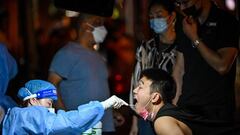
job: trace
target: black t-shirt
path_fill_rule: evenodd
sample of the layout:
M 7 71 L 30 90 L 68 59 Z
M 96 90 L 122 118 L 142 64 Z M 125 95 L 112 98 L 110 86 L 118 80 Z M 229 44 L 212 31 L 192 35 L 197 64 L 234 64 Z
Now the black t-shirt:
M 236 63 L 233 64 L 230 72 L 225 75 L 221 75 L 210 66 L 203 58 L 200 54 L 197 49 L 192 47 L 192 43 L 183 33 L 179 39 L 181 39 L 178 44 L 177 50 L 183 53 L 184 59 L 185 75 L 184 73 L 183 79 L 182 94 L 179 99 L 178 106 L 187 108 L 191 106 L 203 107 L 207 105 L 209 108 L 218 106 L 220 111 L 228 111 L 233 112 L 235 107 L 234 90 L 234 83 L 236 72 Z M 239 32 L 239 26 L 237 20 L 232 16 L 226 12 L 218 8 L 213 4 L 212 5 L 209 15 L 205 23 L 198 27 L 198 34 L 201 39 L 208 47 L 214 51 L 216 51 L 221 48 L 230 47 L 238 48 Z
M 232 123 L 229 123 L 221 121 L 217 121 L 209 120 L 204 117 L 198 115 L 194 115 L 189 113 L 187 113 L 179 108 L 171 104 L 166 104 L 159 110 L 154 121 L 159 117 L 168 116 L 175 118 L 175 119 L 184 123 L 192 130 L 192 134 L 195 135 L 238 135 L 240 132 L 239 127 L 238 127 Z

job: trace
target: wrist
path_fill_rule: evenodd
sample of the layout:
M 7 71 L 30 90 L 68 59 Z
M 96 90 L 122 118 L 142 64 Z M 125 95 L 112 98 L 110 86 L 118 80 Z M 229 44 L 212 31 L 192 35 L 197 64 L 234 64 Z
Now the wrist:
M 197 48 L 199 45 L 201 41 L 199 38 L 195 38 L 197 39 L 192 40 L 192 46 L 193 48 Z
M 100 102 L 104 109 L 105 111 L 108 107 L 105 101 L 101 101 L 103 102 Z

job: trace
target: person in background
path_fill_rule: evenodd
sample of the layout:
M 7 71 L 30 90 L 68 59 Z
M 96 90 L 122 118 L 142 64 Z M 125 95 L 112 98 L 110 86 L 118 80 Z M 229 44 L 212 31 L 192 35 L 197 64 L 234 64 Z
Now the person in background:
M 79 18 L 79 27 L 77 31 L 78 38 L 74 41 L 69 42 L 56 53 L 51 63 L 49 70 L 49 75 L 48 80 L 54 84 L 58 89 L 58 107 L 63 109 L 70 110 L 75 109 L 81 104 L 83 104 L 93 100 L 103 100 L 110 97 L 110 93 L 108 83 L 108 71 L 105 62 L 100 54 L 95 51 L 94 47 L 98 47 L 99 44 L 103 42 L 106 36 L 107 31 L 103 24 L 104 24 L 104 18 L 99 16 L 92 15 L 86 14 L 81 14 Z M 115 129 L 114 127 L 112 111 L 111 109 L 107 110 L 102 119 L 103 127 L 103 135 L 114 134 Z
M 135 109 L 138 114 L 145 120 L 150 120 L 153 124 L 153 128 L 156 134 L 157 135 L 236 135 L 240 133 L 240 128 L 229 123 L 219 120 L 210 120 L 204 117 L 186 112 L 172 103 L 173 99 L 176 94 L 176 84 L 172 76 L 168 73 L 161 69 L 157 69 L 151 68 L 142 71 L 140 77 L 139 84 L 134 90 L 134 97 L 136 100 Z
M 127 103 L 115 96 L 113 96 L 106 100 L 102 102 L 96 101 L 92 101 L 86 104 L 78 106 L 76 110 L 67 111 L 59 110 L 55 113 L 52 107 L 53 101 L 57 99 L 57 91 L 55 86 L 49 82 L 41 80 L 31 80 L 26 83 L 24 87 L 20 88 L 18 92 L 18 96 L 23 102 L 23 107 L 15 107 L 9 110 L 6 115 L 4 119 L 3 126 L 3 130 L 2 135 L 29 134 L 33 135 L 44 134 L 56 134 L 60 135 L 61 134 L 65 135 L 69 134 L 74 135 L 78 135 L 83 132 L 97 124 L 101 119 L 103 115 L 105 110 L 112 107 L 115 108 L 119 108 L 123 105 L 127 105 Z
M 217 120 L 234 121 L 235 103 L 234 87 L 236 72 L 236 58 L 239 52 L 238 50 L 239 40 L 239 24 L 235 17 L 223 10 L 218 8 L 211 0 L 178 0 L 179 6 L 186 15 L 182 22 L 182 27 L 185 34 L 179 35 L 181 40 L 177 49 L 177 53 L 176 64 L 173 71 L 173 75 L 176 81 L 178 93 L 176 98 L 180 97 L 176 105 L 192 113 L 195 113 L 206 117 L 210 119 Z
M 112 92 L 112 95 L 115 95 L 127 102 L 129 102 L 129 96 L 131 81 L 131 76 L 133 71 L 135 58 L 135 45 L 134 38 L 129 35 L 121 33 L 123 34 L 115 39 L 112 37 L 109 38 L 110 40 L 105 39 L 108 41 L 106 45 L 107 49 L 107 54 L 108 62 L 110 91 Z M 132 123 L 132 112 L 131 108 L 127 107 L 123 107 L 121 108 L 113 111 L 114 121 L 116 130 L 115 135 L 129 134 L 130 130 L 131 127 L 128 125 Z M 111 35 L 114 36 L 116 35 Z
M 144 42 L 138 47 L 136 55 L 136 62 L 135 69 L 132 76 L 131 88 L 130 97 L 130 104 L 133 104 L 133 89 L 137 86 L 141 71 L 147 68 L 160 68 L 170 73 L 172 72 L 172 68 L 175 62 L 176 34 L 175 28 L 177 30 L 175 25 L 177 20 L 177 14 L 175 11 L 175 6 L 173 2 L 169 0 L 152 0 L 149 6 L 149 20 L 150 28 L 154 31 L 153 38 L 149 40 Z M 154 134 L 150 125 L 150 123 L 141 119 L 137 119 L 137 117 L 133 117 L 132 129 L 131 130 L 130 135 L 144 135 L 148 134 L 149 135 Z
M 10 96 L 6 95 L 6 94 L 8 87 L 9 81 L 15 77 L 18 71 L 17 66 L 16 60 L 14 58 L 9 52 L 7 48 L 7 43 L 8 45 L 6 33 L 7 23 L 8 14 L 6 10 L 4 10 L 0 9 L 0 111 L 0 124 L 2 120 L 5 113 L 8 109 L 17 105 L 16 103 Z

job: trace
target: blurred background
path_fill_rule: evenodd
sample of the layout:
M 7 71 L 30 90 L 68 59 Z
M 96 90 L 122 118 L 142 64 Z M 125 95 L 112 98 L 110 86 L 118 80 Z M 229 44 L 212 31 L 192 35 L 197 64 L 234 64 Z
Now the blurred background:
M 0 12 L 1 12 L 7 15 L 6 23 L 1 26 L 5 28 L 5 32 L 7 35 L 7 47 L 18 62 L 18 67 L 19 71 L 17 76 L 9 83 L 8 93 L 12 98 L 18 102 L 16 95 L 19 88 L 27 81 L 31 79 L 47 79 L 48 68 L 53 56 L 58 49 L 62 47 L 65 43 L 73 38 L 70 31 L 71 27 L 74 23 L 74 17 L 75 13 L 56 7 L 53 0 L 0 0 Z M 151 36 L 148 24 L 148 0 L 110 0 L 113 4 L 113 11 L 110 15 L 106 14 L 108 17 L 105 25 L 108 31 L 108 35 L 106 40 L 101 46 L 99 51 L 106 59 L 109 69 L 109 82 L 112 94 L 115 94 L 127 101 L 129 94 L 131 73 L 132 73 L 135 60 L 135 49 L 142 40 L 146 40 Z M 216 3 L 222 8 L 228 11 L 234 15 L 239 19 L 239 0 L 215 0 Z M 127 123 L 131 123 L 130 114 L 124 109 L 114 113 L 119 113 L 124 117 L 124 121 L 116 124 L 117 130 L 127 132 L 118 134 L 125 134 L 129 131 L 130 127 Z M 238 56 L 238 62 L 236 86 L 236 91 L 237 107 L 240 111 L 240 60 Z M 89 2 L 91 7 L 97 4 L 93 2 Z M 109 2 L 109 0 L 104 0 L 103 2 Z M 99 8 L 105 8 L 104 6 Z

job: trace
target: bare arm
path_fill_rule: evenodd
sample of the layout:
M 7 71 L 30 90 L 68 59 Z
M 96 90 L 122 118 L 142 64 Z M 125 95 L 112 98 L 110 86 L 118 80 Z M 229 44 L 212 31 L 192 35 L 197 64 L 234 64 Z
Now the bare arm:
M 181 95 L 182 85 L 182 80 L 184 72 L 184 58 L 182 53 L 177 51 L 177 53 L 176 62 L 174 66 L 172 75 L 176 83 L 176 85 L 177 89 L 175 98 L 173 100 L 173 104 L 175 104 L 175 106 L 178 100 L 180 95 Z
M 178 124 L 176 119 L 166 116 L 162 117 L 161 117 L 157 119 L 154 123 L 154 129 L 157 135 L 184 135 L 184 133 Z
M 236 48 L 231 47 L 219 49 L 217 52 L 213 51 L 206 46 L 201 40 L 200 43 L 197 47 L 199 51 L 202 56 L 210 66 L 216 70 L 218 72 L 223 75 L 229 72 L 236 57 L 237 57 L 238 51 Z
M 213 68 L 219 73 L 223 75 L 229 72 L 236 57 L 237 57 L 238 51 L 236 48 L 232 47 L 228 47 L 220 49 L 216 51 L 214 51 L 207 47 L 205 43 L 199 40 L 200 41 L 198 46 L 197 47 L 201 55 L 209 65 Z M 191 18 L 187 18 L 187 16 L 183 21 L 183 30 L 184 32 L 190 40 L 194 42 L 195 40 L 200 39 L 197 33 L 197 25 L 195 21 Z
M 49 81 L 54 84 L 57 88 L 57 92 L 58 98 L 56 105 L 57 110 L 58 109 L 62 109 L 65 110 L 65 106 L 63 102 L 61 93 L 59 89 L 58 88 L 59 84 L 62 80 L 62 77 L 57 74 L 53 72 L 49 72 L 48 81 Z

